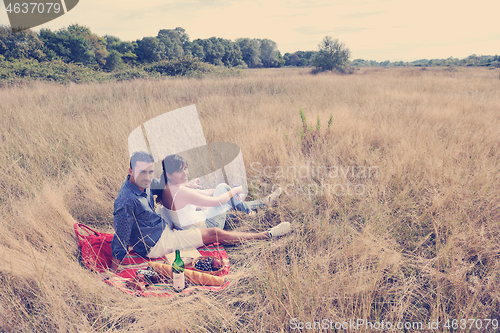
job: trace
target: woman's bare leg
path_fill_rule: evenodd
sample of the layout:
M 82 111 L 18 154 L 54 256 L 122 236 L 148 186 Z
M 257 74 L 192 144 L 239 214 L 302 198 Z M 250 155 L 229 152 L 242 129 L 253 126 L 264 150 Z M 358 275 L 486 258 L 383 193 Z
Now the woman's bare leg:
M 267 239 L 269 236 L 268 231 L 258 232 L 259 233 L 251 232 L 225 231 L 218 228 L 209 228 L 207 229 L 200 229 L 202 236 L 202 240 L 205 245 L 213 243 L 230 244 L 235 244 L 239 243 L 244 240 L 263 239 Z

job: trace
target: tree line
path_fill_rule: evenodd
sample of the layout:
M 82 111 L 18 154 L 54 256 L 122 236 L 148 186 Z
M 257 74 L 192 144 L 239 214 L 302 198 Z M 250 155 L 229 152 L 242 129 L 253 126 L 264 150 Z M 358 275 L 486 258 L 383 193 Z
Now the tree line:
M 298 51 L 282 55 L 275 42 L 269 39 L 238 38 L 234 41 L 216 37 L 191 40 L 183 28 L 163 29 L 158 32 L 157 36 L 144 38 L 129 42 L 110 35 L 102 37 L 95 34 L 88 28 L 77 24 L 56 31 L 41 29 L 39 33 L 29 30 L 14 33 L 9 26 L 0 26 L 0 63 L 7 61 L 12 62 L 25 59 L 41 62 L 61 61 L 68 64 L 79 64 L 91 69 L 111 72 L 140 65 L 150 68 L 157 68 L 151 64 L 176 61 L 193 63 L 193 59 L 216 66 L 247 68 L 267 68 L 287 66 L 304 67 L 314 67 L 324 70 L 330 70 L 348 66 L 364 67 L 385 66 L 493 66 L 500 67 L 500 56 L 482 56 L 472 55 L 463 59 L 452 58 L 428 60 L 424 59 L 411 62 L 398 61 L 394 62 L 387 61 L 379 62 L 371 60 L 357 59 L 350 61 L 350 50 L 342 43 L 327 36 L 318 46 L 318 51 Z
M 187 58 L 195 58 L 207 63 L 218 66 L 258 68 L 282 67 L 285 62 L 275 42 L 269 39 L 262 39 L 240 38 L 235 41 L 216 37 L 205 39 L 198 39 L 191 41 L 184 29 L 180 27 L 173 29 L 161 29 L 155 37 L 146 37 L 130 42 L 121 40 L 117 37 L 109 35 L 102 37 L 94 34 L 89 28 L 75 24 L 59 30 L 41 29 L 39 33 L 29 30 L 14 33 L 9 26 L 0 26 L 0 61 L 13 61 L 23 59 L 33 59 L 39 61 L 61 60 L 67 63 L 77 63 L 95 69 L 110 71 L 122 68 L 126 65 L 149 64 L 157 62 L 175 60 Z
M 390 60 L 379 62 L 371 60 L 355 59 L 351 61 L 351 66 L 362 67 L 398 67 L 403 66 L 426 67 L 436 67 L 443 66 L 447 67 L 452 66 L 473 66 L 496 67 L 500 67 L 500 56 L 498 55 L 490 56 L 492 55 L 479 55 L 474 54 L 462 59 L 451 57 L 444 59 L 422 59 L 409 62 L 397 61 L 391 62 Z

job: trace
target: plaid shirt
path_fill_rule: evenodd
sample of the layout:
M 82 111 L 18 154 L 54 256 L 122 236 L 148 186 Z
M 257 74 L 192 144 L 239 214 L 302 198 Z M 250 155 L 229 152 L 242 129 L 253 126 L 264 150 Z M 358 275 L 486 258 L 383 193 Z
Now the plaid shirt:
M 112 248 L 112 255 L 117 259 L 121 260 L 127 255 L 127 251 L 129 244 L 140 255 L 145 257 L 152 247 L 156 244 L 167 224 L 154 210 L 154 203 L 153 196 L 149 188 L 142 191 L 129 181 L 130 177 L 129 175 L 123 184 L 114 203 L 114 216 L 113 220 L 115 233 L 111 244 Z M 158 181 L 154 179 L 151 185 L 155 186 Z

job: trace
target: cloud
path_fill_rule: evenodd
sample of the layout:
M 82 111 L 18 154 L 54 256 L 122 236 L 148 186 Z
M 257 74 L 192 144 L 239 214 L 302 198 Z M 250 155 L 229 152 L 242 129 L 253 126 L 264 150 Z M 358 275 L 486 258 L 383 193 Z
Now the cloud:
M 163 12 L 172 14 L 187 13 L 194 13 L 202 11 L 207 9 L 224 8 L 230 6 L 232 2 L 228 0 L 189 0 L 185 1 L 175 1 L 161 2 L 161 4 L 155 5 L 151 5 L 146 8 L 141 12 L 145 14 L 148 12 L 153 11 L 154 13 Z M 135 15 L 140 14 L 136 12 Z
M 367 28 L 363 28 L 341 27 L 337 27 L 329 29 L 319 29 L 315 27 L 311 26 L 301 26 L 303 27 L 298 27 L 292 30 L 294 32 L 306 35 L 321 35 L 328 34 L 349 33 L 353 33 L 362 31 L 367 30 Z
M 230 5 L 230 2 L 226 0 L 192 0 L 188 1 L 178 1 L 167 3 L 157 7 L 158 9 L 162 9 L 170 11 L 182 11 L 195 12 L 204 10 L 208 8 L 212 9 L 226 7 Z
M 308 8 L 315 8 L 329 6 L 333 5 L 332 1 L 322 0 L 290 0 L 285 3 L 286 7 L 293 8 L 303 8 L 301 9 Z
M 331 29 L 325 30 L 327 29 L 317 29 L 316 27 L 308 26 L 304 26 L 302 27 L 298 27 L 292 30 L 294 32 L 295 32 L 307 35 L 316 35 L 330 33 L 333 31 Z
M 144 6 L 138 6 L 132 10 L 130 8 L 126 7 L 122 9 L 119 8 L 115 9 L 116 18 L 123 21 L 128 21 L 132 20 L 136 22 L 149 22 L 157 20 L 159 16 L 163 15 L 166 17 L 174 16 L 179 17 L 186 17 L 186 15 L 194 15 L 207 10 L 208 9 L 218 9 L 225 8 L 231 5 L 230 0 L 187 0 L 185 1 L 151 1 Z
M 305 16 L 305 14 L 303 13 L 296 13 L 294 14 L 283 14 L 275 15 L 271 15 L 268 17 L 279 18 L 287 18 L 294 17 Z
M 292 8 L 318 8 L 328 6 L 335 7 L 342 6 L 365 6 L 369 5 L 378 4 L 381 2 L 392 2 L 397 0 L 286 0 L 285 6 Z
M 343 15 L 339 16 L 339 19 L 344 19 L 346 20 L 360 18 L 372 16 L 375 16 L 383 14 L 388 13 L 387 11 L 374 11 L 372 12 L 365 12 L 355 13 L 347 15 Z
M 335 34 L 336 33 L 354 33 L 364 31 L 369 29 L 367 28 L 362 28 L 344 27 L 338 27 L 334 29 Z

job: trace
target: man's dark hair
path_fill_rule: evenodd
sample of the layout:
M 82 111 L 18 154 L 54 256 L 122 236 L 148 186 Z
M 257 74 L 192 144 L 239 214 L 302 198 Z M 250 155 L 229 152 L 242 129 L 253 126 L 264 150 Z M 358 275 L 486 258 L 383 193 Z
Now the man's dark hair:
M 138 151 L 133 154 L 130 159 L 130 168 L 134 171 L 135 166 L 138 161 L 150 163 L 154 163 L 154 159 L 152 155 L 143 151 Z

